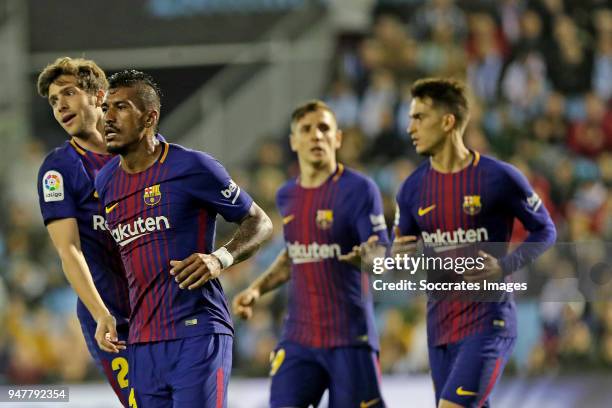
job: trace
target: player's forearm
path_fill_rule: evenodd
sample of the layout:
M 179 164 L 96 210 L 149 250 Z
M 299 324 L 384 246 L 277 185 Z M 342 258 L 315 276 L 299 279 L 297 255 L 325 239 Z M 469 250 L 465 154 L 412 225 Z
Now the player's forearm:
M 257 204 L 253 203 L 248 215 L 241 222 L 234 236 L 225 246 L 233 258 L 233 264 L 238 263 L 248 258 L 256 252 L 263 243 L 271 237 L 272 231 L 272 222 L 263 210 Z
M 96 321 L 101 317 L 110 314 L 99 294 L 95 286 L 85 259 L 81 251 L 75 247 L 71 247 L 62 250 L 58 250 L 62 263 L 62 267 L 65 275 L 70 284 Z
M 260 296 L 277 288 L 286 282 L 290 279 L 291 263 L 286 251 L 287 250 L 283 250 L 268 269 L 251 284 L 250 288 L 257 290 L 259 292 Z
M 499 263 L 505 275 L 509 274 L 532 262 L 550 247 L 553 245 L 556 239 L 556 229 L 552 221 L 550 221 L 539 229 L 531 232 L 525 241 L 511 253 L 499 259 Z

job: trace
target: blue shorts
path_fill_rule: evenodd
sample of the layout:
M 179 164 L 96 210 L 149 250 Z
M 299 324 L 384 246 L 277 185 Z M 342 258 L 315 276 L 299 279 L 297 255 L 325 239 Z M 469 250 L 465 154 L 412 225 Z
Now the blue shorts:
M 129 385 L 129 380 L 128 375 L 129 371 L 128 358 L 128 350 L 122 350 L 118 354 L 108 353 L 100 349 L 95 339 L 96 323 L 90 315 L 81 313 L 79 317 L 79 320 L 87 347 L 97 366 L 104 375 L 124 407 L 130 407 L 130 399 L 134 400 L 133 390 Z M 118 339 L 128 342 L 128 325 L 119 325 L 117 327 Z
M 135 391 L 137 406 L 141 408 L 225 408 L 227 404 L 227 390 L 232 364 L 232 336 L 221 334 L 210 334 L 172 340 L 132 344 L 129 349 L 130 361 L 130 380 Z
M 465 407 L 489 407 L 488 399 L 496 383 L 499 379 L 510 356 L 515 343 L 515 337 L 503 337 L 496 335 L 480 335 L 467 338 L 458 342 L 445 345 L 429 347 L 429 357 L 437 405 L 441 399 L 447 400 Z
M 278 346 L 272 356 L 270 374 L 272 378 L 270 402 L 271 408 L 301 407 L 317 406 L 325 390 L 329 389 L 329 408 L 358 407 L 377 408 L 384 407 L 380 386 L 380 372 L 377 352 L 367 347 L 339 347 L 327 349 L 306 347 L 293 342 L 283 341 Z

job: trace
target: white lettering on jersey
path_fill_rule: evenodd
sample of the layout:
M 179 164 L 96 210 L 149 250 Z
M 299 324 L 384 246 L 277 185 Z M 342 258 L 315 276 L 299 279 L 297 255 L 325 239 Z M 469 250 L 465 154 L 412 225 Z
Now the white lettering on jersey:
M 422 231 L 422 237 L 426 246 L 432 248 L 437 252 L 442 252 L 459 248 L 474 243 L 488 241 L 488 230 L 483 227 L 475 229 L 468 229 L 466 230 L 459 228 L 453 231 L 447 231 L 443 232 L 439 229 L 430 233 Z
M 234 195 L 233 199 L 231 201 L 232 204 L 236 204 L 235 203 L 237 199 L 240 194 L 240 188 L 234 181 L 230 179 L 228 186 L 223 190 L 221 190 L 221 195 L 227 199 L 229 199 Z
M 370 214 L 369 217 L 373 227 L 373 231 L 375 232 L 382 231 L 387 229 L 386 222 L 383 214 Z
M 170 228 L 169 220 L 164 216 L 158 216 L 156 217 L 138 218 L 131 224 L 124 225 L 120 223 L 117 227 L 111 230 L 111 233 L 116 242 L 122 247 L 144 236 L 156 231 L 162 231 Z
M 43 175 L 42 180 L 43 197 L 45 202 L 55 202 L 64 200 L 64 183 L 62 175 L 58 171 L 54 170 L 49 170 Z
M 537 193 L 533 192 L 531 196 L 527 198 L 527 203 L 529 207 L 531 207 L 534 212 L 535 212 L 539 209 L 542 204 L 542 200 L 540 198 Z
M 307 245 L 301 244 L 297 242 L 287 244 L 288 250 L 288 254 L 294 264 L 299 264 L 317 262 L 332 258 L 338 258 L 341 254 L 341 247 L 337 244 L 320 244 L 315 242 Z
M 103 216 L 99 215 L 93 215 L 93 229 L 96 230 L 100 230 L 105 231 L 107 230 L 106 225 L 105 219 Z

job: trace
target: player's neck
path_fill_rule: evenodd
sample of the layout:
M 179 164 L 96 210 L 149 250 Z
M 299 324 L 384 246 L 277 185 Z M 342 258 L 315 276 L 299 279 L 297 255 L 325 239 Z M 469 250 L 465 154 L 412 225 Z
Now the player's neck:
M 456 173 L 468 167 L 472 161 L 472 154 L 463 143 L 462 136 L 457 137 L 453 136 L 448 143 L 444 144 L 440 150 L 437 153 L 430 157 L 430 162 L 433 169 L 441 173 Z
M 81 135 L 77 135 L 71 136 L 76 142 L 77 144 L 86 150 L 99 154 L 106 154 L 107 152 L 102 129 L 101 121 L 98 121 L 97 127 Z
M 316 188 L 320 186 L 335 172 L 337 165 L 336 160 L 330 160 L 330 161 L 319 166 L 300 162 L 300 173 L 299 184 L 305 188 Z
M 134 148 L 124 154 L 121 154 L 121 166 L 124 171 L 128 173 L 139 173 L 145 171 L 155 163 L 156 163 L 161 153 L 162 146 L 154 135 L 147 135 L 134 146 Z

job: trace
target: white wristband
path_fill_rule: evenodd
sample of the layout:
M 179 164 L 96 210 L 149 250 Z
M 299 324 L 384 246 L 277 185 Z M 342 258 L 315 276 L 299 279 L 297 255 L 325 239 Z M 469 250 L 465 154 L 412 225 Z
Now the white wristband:
M 230 252 L 223 246 L 216 250 L 211 254 L 218 258 L 222 266 L 222 269 L 225 269 L 232 265 L 234 261 L 234 259 Z

